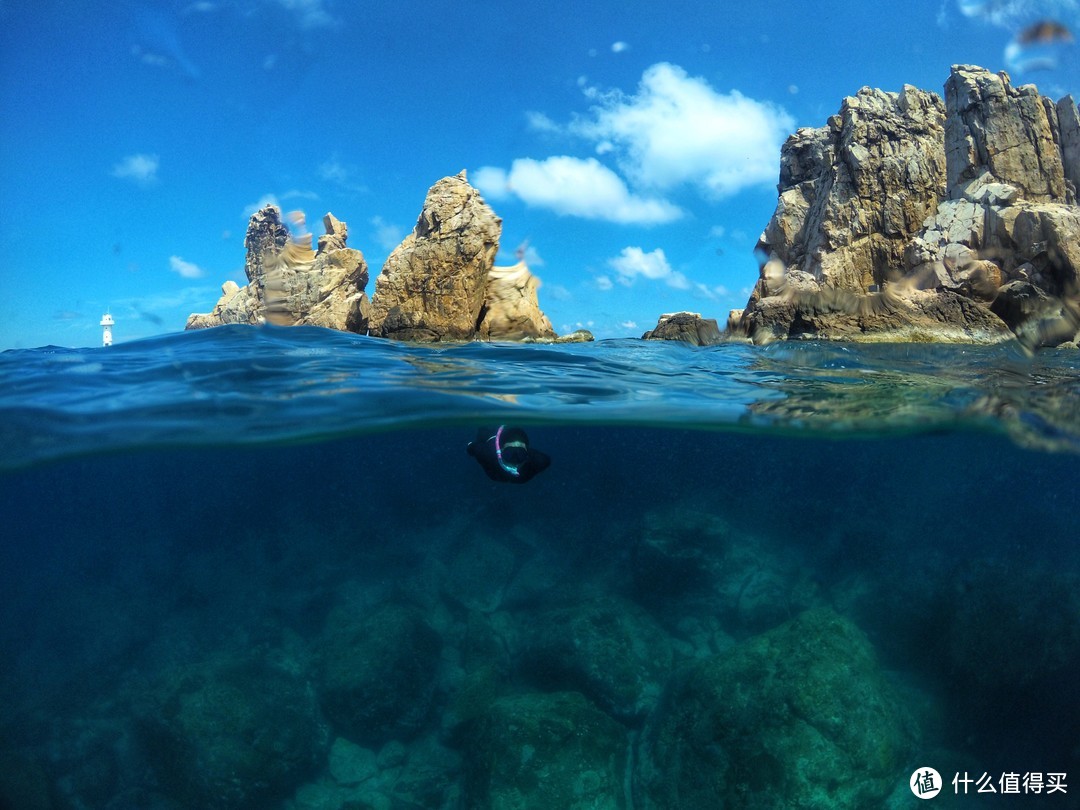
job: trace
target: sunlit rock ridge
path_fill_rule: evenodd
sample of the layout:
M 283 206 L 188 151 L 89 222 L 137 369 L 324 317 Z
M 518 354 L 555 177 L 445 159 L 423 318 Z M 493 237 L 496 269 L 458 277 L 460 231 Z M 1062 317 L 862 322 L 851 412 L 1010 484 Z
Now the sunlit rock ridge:
M 266 206 L 251 217 L 245 241 L 247 285 L 242 288 L 230 280 L 222 286 L 223 295 L 211 313 L 190 315 L 185 328 L 195 329 L 227 324 L 313 325 L 393 339 L 420 342 L 484 340 L 554 340 L 558 338 L 549 320 L 540 309 L 537 292 L 540 283 L 523 261 L 510 267 L 494 267 L 501 231 L 501 220 L 462 173 L 441 179 L 428 192 L 415 228 L 389 256 L 376 280 L 372 301 L 367 296 L 368 268 L 361 251 L 347 247 L 347 225 L 329 213 L 322 218 L 326 234 L 318 238 L 318 250 L 311 250 L 311 233 L 291 234 L 277 206 Z M 294 224 L 303 228 L 303 215 L 294 215 Z
M 1030 84 L 1014 88 L 1007 74 L 956 64 L 945 86 L 944 98 L 906 85 L 898 94 L 865 87 L 846 99 L 824 127 L 800 129 L 782 146 L 778 204 L 759 241 L 760 274 L 746 307 L 728 316 L 728 336 L 747 337 L 757 343 L 796 338 L 867 341 L 934 341 L 992 343 L 1017 337 L 1028 346 L 1075 345 L 1080 334 L 1080 211 L 1076 202 L 1080 175 L 1080 118 L 1071 95 L 1055 103 Z

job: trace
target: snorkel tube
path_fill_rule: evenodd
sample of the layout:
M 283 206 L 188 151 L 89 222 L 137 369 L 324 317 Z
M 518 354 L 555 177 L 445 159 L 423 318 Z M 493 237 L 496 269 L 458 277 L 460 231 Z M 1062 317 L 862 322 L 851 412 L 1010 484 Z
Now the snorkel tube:
M 504 460 L 502 452 L 501 437 L 505 426 L 500 424 L 493 438 L 495 448 L 496 458 L 501 469 L 511 476 L 518 477 L 520 473 L 518 466 L 510 464 Z

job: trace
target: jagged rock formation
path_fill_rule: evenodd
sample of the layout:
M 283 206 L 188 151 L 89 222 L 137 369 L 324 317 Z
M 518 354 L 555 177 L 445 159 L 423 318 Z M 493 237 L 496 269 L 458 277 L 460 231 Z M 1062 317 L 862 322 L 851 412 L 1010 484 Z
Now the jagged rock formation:
M 467 180 L 464 171 L 455 176 L 443 178 L 430 188 L 414 230 L 390 255 L 376 280 L 370 330 L 371 335 L 409 341 L 430 342 L 449 340 L 470 340 L 476 335 L 489 273 L 492 268 L 501 232 L 501 221 Z
M 478 336 L 485 340 L 554 340 L 556 334 L 549 320 L 540 309 L 537 292 L 540 286 L 540 280 L 532 274 L 525 262 L 521 260 L 511 267 L 494 267 L 488 272 L 485 292 L 477 329 Z
M 866 88 L 843 101 L 839 114 L 830 118 L 826 127 L 800 130 L 783 145 L 781 156 L 780 193 L 777 210 L 762 236 L 763 247 L 790 269 L 807 272 L 823 283 L 847 289 L 866 291 L 871 285 L 882 283 L 901 262 L 906 241 L 915 233 L 945 191 L 944 106 L 936 95 L 906 85 L 899 94 Z
M 662 314 L 654 328 L 645 332 L 641 338 L 645 340 L 672 340 L 686 342 L 696 346 L 708 346 L 721 342 L 722 337 L 716 320 L 703 318 L 700 313 L 684 312 Z
M 364 291 L 368 278 L 367 266 L 361 251 L 345 247 L 348 226 L 328 213 L 323 218 L 326 235 L 319 238 L 319 251 L 311 250 L 311 233 L 291 238 L 277 206 L 266 206 L 251 217 L 245 241 L 247 252 L 245 270 L 249 284 L 241 288 L 230 280 L 222 286 L 223 295 L 211 313 L 190 315 L 185 329 L 195 329 L 235 323 L 256 324 L 266 321 L 286 325 L 313 325 L 358 332 L 366 331 L 370 304 Z M 302 216 L 297 223 L 303 225 Z
M 1013 89 L 1007 75 L 969 66 L 953 66 L 943 103 L 937 96 L 907 86 L 898 94 L 862 88 L 824 128 L 799 130 L 782 148 L 778 206 L 758 245 L 767 257 L 746 308 L 729 316 L 729 330 L 759 342 L 792 337 L 858 340 L 931 340 L 992 343 L 1016 335 L 1029 345 L 1055 345 L 1076 336 L 1080 327 L 1080 210 L 1076 205 L 1076 177 L 1080 169 L 1080 122 L 1071 96 L 1054 104 L 1031 85 Z
M 251 217 L 245 241 L 247 286 L 241 287 L 229 280 L 222 287 L 222 296 L 211 313 L 190 315 L 187 330 L 237 323 L 249 324 L 314 325 L 401 340 L 428 342 L 478 339 L 549 342 L 559 340 L 548 318 L 540 310 L 537 292 L 541 284 L 523 261 L 510 267 L 493 267 L 502 223 L 462 173 L 442 179 L 430 189 L 414 231 L 389 256 L 376 282 L 374 302 L 369 302 L 365 292 L 369 272 L 361 252 L 347 247 L 347 225 L 328 213 L 322 218 L 326 233 L 318 238 L 318 251 L 311 250 L 312 234 L 290 235 L 277 206 L 267 206 Z M 592 336 L 582 332 L 559 342 L 591 341 Z M 296 224 L 303 226 L 303 214 L 296 213 Z

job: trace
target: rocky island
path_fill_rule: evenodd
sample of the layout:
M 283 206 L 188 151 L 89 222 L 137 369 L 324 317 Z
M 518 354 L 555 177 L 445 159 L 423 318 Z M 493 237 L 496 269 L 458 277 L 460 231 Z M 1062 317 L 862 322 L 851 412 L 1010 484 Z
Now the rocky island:
M 1054 103 L 1031 85 L 1013 87 L 1007 74 L 956 64 L 946 84 L 944 97 L 906 85 L 898 94 L 865 87 L 845 100 L 823 128 L 797 130 L 782 147 L 778 205 L 759 241 L 760 275 L 745 308 L 729 314 L 727 336 L 761 342 L 795 338 L 865 341 L 930 341 L 992 343 L 1017 337 L 1027 346 L 1075 345 L 1080 333 L 1080 216 L 1080 118 L 1071 95 Z
M 1053 103 L 1032 85 L 1014 87 L 1008 75 L 966 65 L 953 65 L 943 97 L 906 84 L 899 93 L 865 87 L 846 99 L 824 127 L 799 129 L 781 148 L 777 206 L 758 242 L 759 277 L 745 307 L 730 313 L 723 333 L 714 320 L 689 312 L 667 313 L 643 337 L 708 345 L 725 340 L 817 339 L 846 341 L 995 343 L 1016 338 L 1028 347 L 1076 345 L 1080 335 L 1080 115 L 1071 95 Z M 347 247 L 347 225 L 328 213 L 315 250 L 310 233 L 291 234 L 276 206 L 267 206 L 251 217 L 245 241 L 247 286 L 226 282 L 212 313 L 190 315 L 186 329 L 233 323 L 308 324 L 404 341 L 591 341 L 586 331 L 559 338 L 538 304 L 539 281 L 523 261 L 509 267 L 495 267 L 502 222 L 462 172 L 430 187 L 415 227 L 385 261 L 370 300 L 365 290 L 370 274 L 361 251 Z
M 222 296 L 211 313 L 190 315 L 185 328 L 195 329 L 235 323 L 247 324 L 312 325 L 394 339 L 421 342 L 484 340 L 591 341 L 591 334 L 575 332 L 560 339 L 539 306 L 537 291 L 540 285 L 523 260 L 510 267 L 494 267 L 502 223 L 462 172 L 439 180 L 428 192 L 415 228 L 390 255 L 376 280 L 372 300 L 364 292 L 370 275 L 361 251 L 347 247 L 347 225 L 329 213 L 322 218 L 325 230 L 313 251 L 311 233 L 291 234 L 277 206 L 266 206 L 251 217 L 245 240 L 247 286 L 241 287 L 230 280 L 222 286 Z M 301 215 L 293 223 L 304 227 Z

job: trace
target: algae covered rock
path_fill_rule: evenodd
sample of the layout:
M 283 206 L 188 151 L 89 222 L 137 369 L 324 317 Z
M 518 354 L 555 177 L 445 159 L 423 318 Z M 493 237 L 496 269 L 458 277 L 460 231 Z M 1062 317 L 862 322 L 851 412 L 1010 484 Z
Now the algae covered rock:
M 670 673 L 672 650 L 666 633 L 646 612 L 632 603 L 609 597 L 566 608 L 550 610 L 537 617 L 522 658 L 521 669 L 524 677 L 548 689 L 575 689 L 585 694 L 612 716 L 629 721 L 643 717 L 655 704 Z
M 142 719 L 140 733 L 145 753 L 166 793 L 185 806 L 227 810 L 269 807 L 291 793 L 315 768 L 324 755 L 328 737 L 318 718 L 318 708 L 313 695 L 300 678 L 259 661 L 223 660 L 185 668 L 171 674 L 160 687 L 155 710 Z
M 860 630 L 830 609 L 814 609 L 775 629 L 740 644 L 724 654 L 695 663 L 675 681 L 641 735 L 634 781 L 635 807 L 645 810 L 678 807 L 771 808 L 801 807 L 840 810 L 870 806 L 888 796 L 905 765 L 912 738 L 908 722 L 878 668 L 870 644 Z
M 520 808 L 558 808 L 562 810 L 620 810 L 627 806 L 623 789 L 627 742 L 625 729 L 575 692 L 510 696 L 498 699 L 467 730 L 463 748 L 466 759 L 465 806 L 473 810 L 510 810 Z
M 332 725 L 352 741 L 367 745 L 380 744 L 394 738 L 407 738 L 418 732 L 429 714 L 442 645 L 441 639 L 415 609 L 395 604 L 386 604 L 373 610 L 340 608 L 331 612 L 319 643 L 318 692 L 325 715 Z

